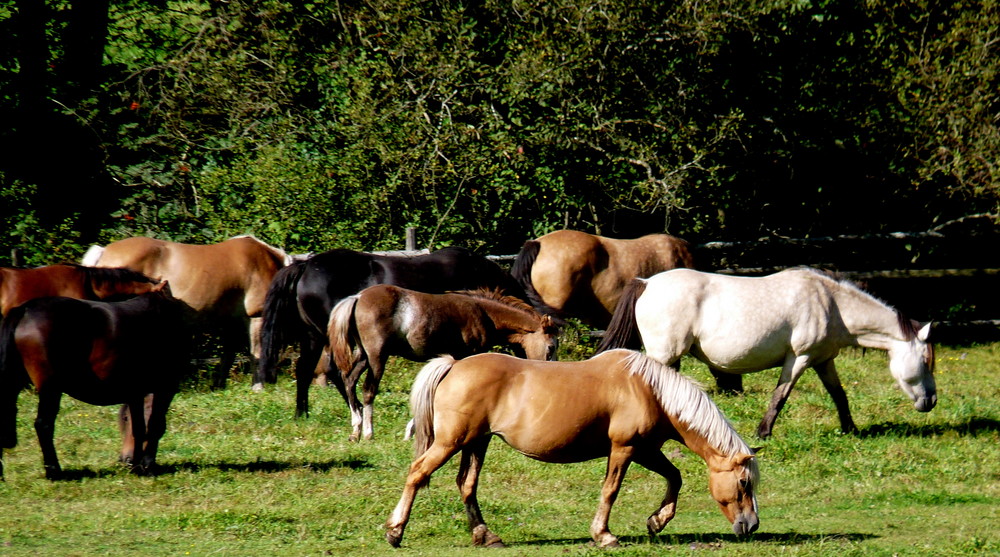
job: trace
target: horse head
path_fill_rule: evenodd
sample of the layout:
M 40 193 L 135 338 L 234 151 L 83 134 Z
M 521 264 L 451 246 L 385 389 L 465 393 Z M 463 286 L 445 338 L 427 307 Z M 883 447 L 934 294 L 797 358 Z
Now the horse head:
M 732 524 L 735 535 L 745 535 L 756 531 L 759 525 L 757 501 L 755 491 L 759 477 L 755 457 L 751 454 L 741 454 L 723 459 L 717 464 L 710 464 L 710 474 L 709 483 L 710 491 L 725 516 Z
M 540 315 L 538 327 L 533 331 L 526 331 L 518 336 L 518 342 L 522 348 L 527 359 L 538 360 L 555 360 L 559 342 L 560 327 L 547 315 Z
M 900 319 L 900 323 L 903 334 L 903 340 L 892 340 L 888 351 L 890 360 L 889 365 L 891 373 L 904 393 L 912 400 L 917 411 L 927 412 L 934 408 L 937 401 L 936 386 L 933 374 L 935 357 L 933 345 L 927 342 L 930 334 L 931 322 L 921 326 L 918 322 Z

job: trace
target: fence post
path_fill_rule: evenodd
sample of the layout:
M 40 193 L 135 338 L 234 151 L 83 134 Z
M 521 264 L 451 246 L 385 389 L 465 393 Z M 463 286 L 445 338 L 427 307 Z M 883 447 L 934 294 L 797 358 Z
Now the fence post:
M 23 266 L 23 259 L 21 249 L 17 247 L 11 248 L 11 261 L 13 267 L 19 267 Z
M 415 227 L 407 227 L 405 231 L 405 250 L 410 251 L 416 251 L 416 231 Z

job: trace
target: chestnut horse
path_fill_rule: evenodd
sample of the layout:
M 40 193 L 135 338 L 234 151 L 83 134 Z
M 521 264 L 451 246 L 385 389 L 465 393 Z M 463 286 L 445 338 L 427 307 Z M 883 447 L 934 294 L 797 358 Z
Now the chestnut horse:
M 813 367 L 837 407 L 842 432 L 857 432 L 834 362 L 841 348 L 851 346 L 888 350 L 891 375 L 920 412 L 930 411 L 937 403 L 933 345 L 927 343 L 931 324 L 920 325 L 846 281 L 838 281 L 813 269 L 790 269 L 764 277 L 738 277 L 680 269 L 662 273 L 645 280 L 636 280 L 628 287 L 598 350 L 644 345 L 647 355 L 677 370 L 682 355 L 688 353 L 706 363 L 723 388 L 742 389 L 741 375 L 779 366 L 783 367 L 770 404 L 756 432 L 761 439 L 770 436 L 777 416 L 795 384 L 807 368 Z
M 92 300 L 114 300 L 145 293 L 151 291 L 157 281 L 137 272 L 128 269 L 116 268 L 98 269 L 72 264 L 59 264 L 32 268 L 12 268 L 0 267 L 0 316 L 6 315 L 11 309 L 35 298 L 58 296 Z
M 423 255 L 411 256 L 385 256 L 343 249 L 334 249 L 291 264 L 276 275 L 268 291 L 263 313 L 262 354 L 254 380 L 254 390 L 262 390 L 264 382 L 275 383 L 277 378 L 277 366 L 281 350 L 292 342 L 299 342 L 299 357 L 295 366 L 296 388 L 296 416 L 308 415 L 308 390 L 324 350 L 328 343 L 327 330 L 331 311 L 339 301 L 368 287 L 379 284 L 391 284 L 418 291 L 432 293 L 483 288 L 499 288 L 509 295 L 524 297 L 523 292 L 510 275 L 494 262 L 463 247 L 451 246 Z M 347 395 L 339 374 L 331 374 L 334 384 L 346 399 Z
M 223 388 L 237 353 L 248 348 L 253 360 L 260 357 L 260 327 L 265 295 L 273 277 L 280 269 L 291 262 L 291 257 L 280 249 L 268 245 L 250 236 L 238 236 L 217 244 L 205 245 L 191 245 L 144 237 L 133 237 L 114 242 L 105 247 L 93 246 L 84 258 L 84 264 L 102 267 L 126 267 L 157 279 L 169 280 L 175 296 L 192 308 L 203 329 L 221 333 L 223 355 L 213 379 L 213 388 Z
M 603 328 L 608 324 L 624 287 L 635 277 L 644 278 L 663 271 L 679 267 L 693 267 L 693 259 L 686 241 L 664 234 L 653 234 L 630 240 L 619 240 L 572 230 L 560 230 L 526 242 L 516 257 L 511 272 L 525 290 L 534 306 L 541 312 L 562 317 L 575 317 L 594 327 Z
M 538 360 L 553 359 L 558 345 L 559 329 L 548 316 L 541 315 L 525 302 L 512 296 L 505 296 L 496 290 L 465 291 L 441 294 L 427 294 L 390 285 L 375 285 L 339 302 L 331 314 L 328 330 L 331 359 L 342 375 L 352 416 L 352 440 L 373 437 L 373 404 L 389 355 L 395 355 L 414 361 L 423 361 L 445 354 L 460 358 L 503 345 L 511 347 L 521 356 Z M 362 407 L 358 402 L 355 390 L 360 377 L 367 370 Z
M 416 428 L 415 459 L 410 467 L 401 499 L 386 523 L 386 539 L 392 546 L 399 546 L 418 489 L 428 484 L 431 474 L 461 450 L 462 456 L 457 480 L 475 545 L 500 546 L 503 541 L 485 526 L 476 495 L 480 471 L 491 436 L 496 435 L 520 453 L 543 462 L 568 463 L 607 457 L 607 470 L 596 514 L 589 531 L 598 547 L 616 546 L 618 541 L 608 528 L 609 515 L 629 464 L 633 461 L 667 479 L 666 493 L 660 507 L 646 521 L 651 536 L 661 531 L 674 515 L 681 482 L 680 472 L 662 453 L 662 445 L 670 438 L 683 444 L 704 459 L 710 472 L 709 488 L 736 535 L 752 534 L 759 526 L 755 491 L 759 474 L 753 453 L 706 394 L 688 379 L 638 352 L 615 350 L 578 362 L 536 362 L 493 353 L 476 355 L 456 362 L 451 356 L 430 361 L 418 374 L 411 392 L 411 408 Z
M 63 393 L 89 404 L 99 405 L 126 404 L 129 411 L 120 413 L 130 421 L 131 427 L 123 430 L 123 449 L 121 460 L 133 465 L 133 471 L 142 474 L 149 472 L 155 463 L 158 443 L 165 430 L 165 417 L 185 369 L 190 363 L 190 335 L 184 321 L 186 312 L 183 303 L 172 297 L 166 282 L 162 282 L 150 292 L 121 302 L 88 301 L 62 297 L 37 298 L 10 311 L 0 327 L 0 452 L 17 444 L 16 418 L 18 393 L 30 382 L 38 393 L 38 407 L 35 427 L 42 453 L 46 478 L 57 479 L 62 473 L 54 446 L 54 425 Z M 149 407 L 148 422 L 145 410 L 148 398 Z

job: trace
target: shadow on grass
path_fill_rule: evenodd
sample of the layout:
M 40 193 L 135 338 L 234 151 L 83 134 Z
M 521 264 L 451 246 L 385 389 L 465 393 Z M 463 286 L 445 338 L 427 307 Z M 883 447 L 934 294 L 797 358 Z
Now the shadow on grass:
M 986 433 L 994 433 L 1000 430 L 1000 424 L 997 420 L 986 418 L 972 418 L 962 423 L 914 425 L 913 424 L 889 422 L 869 425 L 861 430 L 857 435 L 862 438 L 881 437 L 885 436 L 892 437 L 928 437 L 935 436 L 950 432 L 954 432 L 963 436 L 969 435 L 974 436 Z
M 310 470 L 316 472 L 324 472 L 334 469 L 341 469 L 345 468 L 354 470 L 374 468 L 368 461 L 361 459 L 352 459 L 342 460 L 337 459 L 324 462 L 317 462 L 296 463 L 265 460 L 258 460 L 246 463 L 230 463 L 226 462 L 206 463 L 185 463 L 162 465 L 157 464 L 153 472 L 147 475 L 154 476 L 175 474 L 182 471 L 200 472 L 206 470 L 213 469 L 225 472 L 239 472 L 252 473 L 257 472 L 274 473 L 292 470 Z M 79 481 L 85 479 L 102 478 L 119 475 L 124 472 L 124 465 L 119 465 L 92 471 L 90 468 L 78 469 L 64 469 L 58 481 Z
M 658 545 L 687 546 L 693 549 L 717 549 L 726 544 L 743 544 L 753 542 L 769 544 L 799 544 L 819 542 L 844 541 L 856 542 L 876 538 L 876 535 L 864 533 L 801 533 L 797 532 L 779 533 L 768 533 L 756 533 L 746 537 L 738 537 L 733 534 L 713 534 L 703 533 L 681 534 L 662 534 L 653 539 L 647 536 L 621 536 L 618 541 L 625 546 L 648 544 Z M 592 545 L 592 540 L 588 538 L 535 540 L 518 543 L 513 541 L 509 546 L 528 546 L 565 545 Z

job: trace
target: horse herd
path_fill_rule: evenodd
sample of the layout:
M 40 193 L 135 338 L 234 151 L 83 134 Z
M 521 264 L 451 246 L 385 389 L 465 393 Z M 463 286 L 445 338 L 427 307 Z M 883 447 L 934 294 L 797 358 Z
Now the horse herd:
M 223 356 L 211 382 L 221 389 L 240 350 L 247 350 L 255 362 L 253 390 L 276 382 L 282 351 L 296 344 L 296 416 L 308 415 L 308 388 L 315 380 L 333 383 L 347 402 L 352 416 L 352 440 L 373 438 L 373 404 L 389 355 L 427 362 L 410 389 L 415 451 L 401 499 L 386 523 L 386 540 L 398 547 L 417 491 L 451 457 L 461 452 L 459 487 L 475 545 L 498 546 L 503 543 L 485 524 L 476 498 L 478 477 L 490 439 L 496 436 L 529 457 L 558 464 L 607 457 L 607 472 L 590 532 L 597 546 L 617 546 L 607 518 L 631 461 L 665 477 L 667 488 L 662 504 L 646 521 L 653 536 L 673 518 L 682 478 L 660 449 L 669 438 L 684 444 L 707 462 L 710 492 L 738 536 L 758 529 L 756 486 L 759 475 L 755 455 L 704 391 L 678 371 L 684 353 L 705 362 L 723 390 L 740 391 L 742 374 L 781 366 L 778 384 L 756 434 L 766 439 L 794 384 L 807 368 L 814 368 L 836 405 L 842 431 L 857 431 L 833 361 L 842 347 L 857 346 L 887 350 L 891 374 L 918 411 L 927 412 L 937 403 L 929 327 L 910 320 L 853 285 L 811 269 L 792 269 L 764 277 L 737 277 L 695 271 L 688 243 L 660 233 L 633 240 L 618 240 L 565 229 L 526 242 L 508 273 L 493 261 L 457 246 L 417 256 L 376 255 L 339 248 L 299 260 L 248 235 L 211 245 L 190 245 L 138 237 L 90 248 L 81 265 L 67 264 L 28 269 L 0 268 L 0 449 L 15 447 L 17 398 L 30 383 L 38 394 L 37 430 L 46 477 L 59 478 L 61 471 L 52 440 L 62 393 L 94 405 L 121 404 L 122 460 L 140 475 L 152 471 L 170 404 L 191 361 L 194 331 L 216 332 L 222 340 Z M 595 356 L 586 361 L 554 362 L 561 327 L 569 316 L 606 332 Z M 517 356 L 488 352 L 499 345 Z M 355 392 L 364 375 L 362 400 Z

